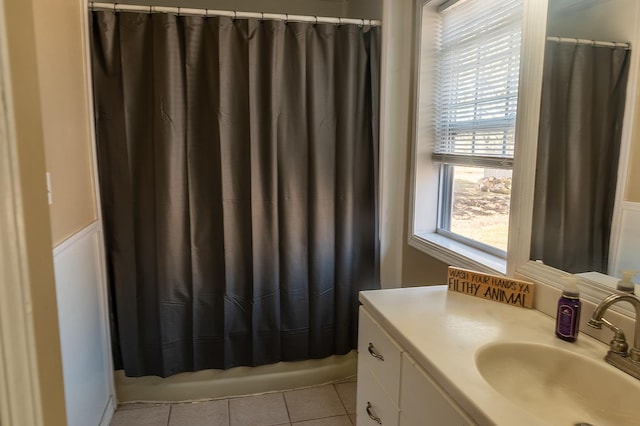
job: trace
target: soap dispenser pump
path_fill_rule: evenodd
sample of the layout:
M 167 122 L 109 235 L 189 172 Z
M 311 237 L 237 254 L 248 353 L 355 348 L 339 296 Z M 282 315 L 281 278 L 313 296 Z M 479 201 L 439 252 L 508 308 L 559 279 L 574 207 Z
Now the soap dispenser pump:
M 558 338 L 570 342 L 576 341 L 578 334 L 581 309 L 581 302 L 579 298 L 579 290 L 577 286 L 577 277 L 571 276 L 564 278 L 565 284 L 562 294 L 558 301 L 556 321 L 556 329 L 555 333 Z
M 618 290 L 630 293 L 634 293 L 635 287 L 633 280 L 633 277 L 640 271 L 632 270 L 621 270 L 622 275 L 622 279 L 618 281 L 617 286 L 617 290 Z

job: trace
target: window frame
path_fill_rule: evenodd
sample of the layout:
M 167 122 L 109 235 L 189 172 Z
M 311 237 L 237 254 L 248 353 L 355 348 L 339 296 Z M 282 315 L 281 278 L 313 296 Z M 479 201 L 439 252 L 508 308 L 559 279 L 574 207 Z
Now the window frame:
M 434 43 L 426 47 L 422 45 L 422 39 L 435 39 L 439 30 L 436 23 L 439 19 L 436 2 L 417 0 L 415 4 L 417 17 L 415 32 L 413 78 L 413 109 L 414 125 L 412 139 L 412 163 L 411 167 L 409 220 L 407 244 L 447 264 L 490 273 L 507 274 L 508 270 L 512 235 L 509 236 L 509 244 L 506 255 L 499 250 L 468 238 L 439 229 L 441 213 L 439 200 L 443 185 L 441 163 L 433 161 L 430 157 L 434 145 L 433 134 L 425 139 L 425 133 L 421 126 L 425 122 L 419 118 L 424 106 L 420 101 L 426 91 L 433 100 L 433 89 L 425 89 L 426 85 L 433 84 L 435 67 L 430 65 L 430 76 L 425 79 L 425 55 L 432 60 L 437 57 Z M 485 162 L 489 168 L 511 168 L 516 175 L 515 160 L 509 160 L 514 167 L 504 167 L 508 164 L 496 165 L 494 157 Z M 522 82 L 523 65 L 524 25 L 526 19 L 523 12 L 522 42 L 520 48 L 521 59 L 519 74 Z M 509 229 L 512 229 L 512 220 L 514 200 L 512 195 Z M 518 112 L 520 109 L 522 87 L 518 88 Z M 426 107 L 430 116 L 434 117 L 433 108 Z M 518 119 L 516 118 L 516 140 L 518 133 Z M 525 0 L 525 6 L 530 1 Z

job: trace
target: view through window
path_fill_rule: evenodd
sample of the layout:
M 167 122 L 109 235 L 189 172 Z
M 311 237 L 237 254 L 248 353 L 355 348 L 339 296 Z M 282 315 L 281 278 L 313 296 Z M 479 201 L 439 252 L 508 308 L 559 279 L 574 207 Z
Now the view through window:
M 460 235 L 506 252 L 507 248 L 512 170 L 482 168 L 458 166 L 451 166 L 453 170 L 453 183 L 450 231 Z

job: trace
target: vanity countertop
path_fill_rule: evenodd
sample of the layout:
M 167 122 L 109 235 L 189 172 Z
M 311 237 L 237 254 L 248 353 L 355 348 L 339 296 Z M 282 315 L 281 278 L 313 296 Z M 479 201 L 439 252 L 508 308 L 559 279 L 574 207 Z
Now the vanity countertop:
M 556 338 L 554 332 L 555 320 L 539 311 L 515 307 L 449 291 L 446 286 L 423 287 L 366 291 L 360 293 L 360 301 L 372 317 L 387 330 L 395 339 L 442 387 L 475 421 L 482 425 L 533 425 L 546 424 L 532 413 L 519 407 L 492 388 L 482 377 L 475 366 L 475 352 L 486 344 L 501 342 L 524 342 L 541 344 L 567 350 L 603 363 L 605 367 L 617 371 L 603 360 L 608 347 L 595 339 L 581 333 L 576 343 L 569 343 Z

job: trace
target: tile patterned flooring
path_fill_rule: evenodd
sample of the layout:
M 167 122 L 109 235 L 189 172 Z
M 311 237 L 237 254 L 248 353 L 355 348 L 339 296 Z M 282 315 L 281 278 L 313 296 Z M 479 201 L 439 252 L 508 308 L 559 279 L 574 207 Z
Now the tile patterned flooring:
M 324 426 L 351 426 L 356 424 L 356 384 L 355 377 L 338 383 L 281 392 L 191 403 L 141 403 L 120 405 L 111 422 L 111 426 Z

